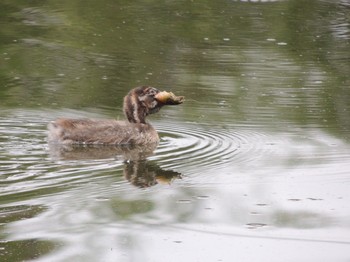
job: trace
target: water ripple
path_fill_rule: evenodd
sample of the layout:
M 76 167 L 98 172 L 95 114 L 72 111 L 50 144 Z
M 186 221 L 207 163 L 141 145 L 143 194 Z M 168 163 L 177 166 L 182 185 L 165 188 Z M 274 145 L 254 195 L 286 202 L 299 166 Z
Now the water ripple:
M 157 180 L 168 183 L 173 176 L 178 177 L 184 175 L 184 181 L 190 181 L 198 186 L 210 183 L 218 183 L 231 183 L 234 176 L 227 178 L 224 174 L 236 172 L 253 172 L 258 173 L 269 165 L 275 170 L 302 167 L 313 168 L 321 165 L 327 170 L 333 169 L 349 159 L 348 146 L 341 141 L 326 135 L 321 132 L 303 130 L 284 133 L 265 130 L 256 127 L 214 126 L 206 124 L 186 123 L 165 120 L 154 123 L 161 137 L 160 144 L 154 152 L 143 151 L 141 155 L 126 151 L 122 151 L 107 147 L 93 148 L 82 148 L 68 152 L 65 158 L 57 158 L 51 154 L 46 141 L 46 123 L 53 119 L 58 112 L 41 116 L 38 112 L 25 112 L 19 111 L 0 118 L 0 159 L 1 163 L 0 172 L 1 197 L 11 197 L 16 198 L 20 192 L 26 195 L 55 193 L 65 188 L 103 180 L 118 186 L 118 190 L 129 190 L 130 183 L 148 181 L 143 185 L 150 184 L 155 185 Z M 148 162 L 128 167 L 124 163 L 124 159 L 131 159 L 135 156 L 143 155 L 141 161 Z M 339 178 L 332 175 L 332 179 L 345 180 L 346 167 L 344 172 L 338 169 Z M 141 178 L 140 171 L 149 172 L 149 177 Z M 214 179 L 213 172 L 218 174 Z
M 159 128 L 159 132 L 162 139 L 160 144 L 156 152 L 156 159 L 164 165 L 171 167 L 178 167 L 187 163 L 194 168 L 201 166 L 220 168 L 239 163 L 253 161 L 258 157 L 271 149 L 280 140 L 252 130 L 236 130 L 228 128 L 214 128 L 206 126 L 193 125 L 189 124 L 179 126 L 175 124 L 168 124 Z

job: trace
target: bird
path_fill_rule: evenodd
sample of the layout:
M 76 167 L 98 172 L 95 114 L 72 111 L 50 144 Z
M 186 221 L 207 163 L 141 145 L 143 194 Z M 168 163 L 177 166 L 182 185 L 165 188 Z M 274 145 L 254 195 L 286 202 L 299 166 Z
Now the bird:
M 81 119 L 59 118 L 53 121 L 48 124 L 48 140 L 51 144 L 74 145 L 126 145 L 139 146 L 159 143 L 159 137 L 157 132 L 153 126 L 146 121 L 146 117 L 157 112 L 165 105 L 178 105 L 184 103 L 184 96 L 175 96 L 172 92 L 162 91 L 154 87 L 148 86 L 142 86 L 131 89 L 124 98 L 123 103 L 123 111 L 127 121 L 108 119 Z

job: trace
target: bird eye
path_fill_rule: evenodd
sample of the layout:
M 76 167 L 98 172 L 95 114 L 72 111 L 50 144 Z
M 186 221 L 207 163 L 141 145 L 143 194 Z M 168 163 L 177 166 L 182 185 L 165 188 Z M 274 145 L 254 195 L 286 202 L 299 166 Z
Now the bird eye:
M 159 90 L 158 90 L 154 88 L 149 88 L 151 89 L 147 90 L 147 94 L 151 96 L 155 96 L 158 92 L 159 94 Z

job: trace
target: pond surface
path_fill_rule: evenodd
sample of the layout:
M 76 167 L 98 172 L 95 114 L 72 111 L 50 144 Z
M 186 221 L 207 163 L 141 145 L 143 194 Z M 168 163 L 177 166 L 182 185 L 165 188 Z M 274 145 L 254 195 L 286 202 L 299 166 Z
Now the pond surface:
M 0 261 L 282 261 L 333 261 L 350 261 L 350 7 L 349 1 L 150 1 L 37 1 L 3 0 L 0 6 Z M 46 124 L 58 117 L 87 118 L 122 118 L 122 99 L 129 89 L 141 85 L 150 85 L 187 97 L 183 105 L 165 108 L 148 119 L 159 132 L 161 139 L 158 148 L 79 147 L 66 149 L 49 146 L 46 141 Z

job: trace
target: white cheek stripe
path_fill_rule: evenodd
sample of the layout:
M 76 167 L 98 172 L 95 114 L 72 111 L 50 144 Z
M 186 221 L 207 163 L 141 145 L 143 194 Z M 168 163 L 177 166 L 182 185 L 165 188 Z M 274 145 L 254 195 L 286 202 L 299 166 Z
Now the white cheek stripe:
M 138 116 L 138 104 L 136 99 L 138 99 L 134 96 L 131 96 L 131 102 L 133 106 L 133 115 L 134 119 L 136 122 L 140 122 L 140 120 Z

